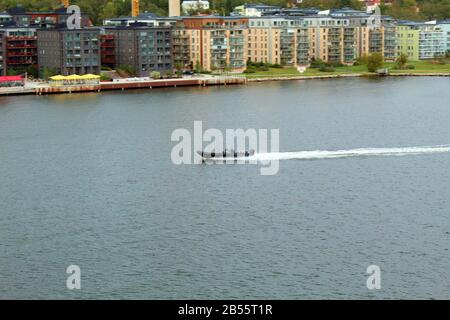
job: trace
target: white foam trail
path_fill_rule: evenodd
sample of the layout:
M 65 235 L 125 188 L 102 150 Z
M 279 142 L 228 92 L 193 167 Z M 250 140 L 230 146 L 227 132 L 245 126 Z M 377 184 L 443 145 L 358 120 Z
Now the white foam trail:
M 292 152 L 270 153 L 262 153 L 246 159 L 249 160 L 259 161 L 278 160 L 305 160 L 326 159 L 330 159 L 352 157 L 383 156 L 397 156 L 418 155 L 442 153 L 446 153 L 450 152 L 450 145 L 440 145 L 438 146 L 412 147 L 400 148 L 366 148 L 347 150 L 330 151 L 324 150 Z

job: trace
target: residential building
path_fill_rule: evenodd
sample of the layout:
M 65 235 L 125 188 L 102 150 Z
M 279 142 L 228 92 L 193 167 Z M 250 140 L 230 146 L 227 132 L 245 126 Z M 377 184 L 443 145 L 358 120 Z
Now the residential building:
M 51 69 L 62 75 L 67 75 L 76 74 L 80 75 L 89 74 L 99 74 L 101 65 L 100 44 L 100 28 L 86 28 L 73 30 L 65 29 L 41 29 L 37 31 L 38 55 L 38 62 L 41 75 L 45 69 Z
M 125 17 L 109 18 L 104 20 L 103 23 L 104 26 L 128 27 L 135 24 L 144 25 L 150 27 L 165 27 L 174 26 L 178 20 L 177 18 L 164 17 L 160 17 L 152 13 L 143 13 L 135 17 Z
M 189 0 L 187 1 L 183 1 L 182 4 L 182 10 L 183 14 L 188 14 L 191 12 L 208 10 L 210 7 L 209 1 L 203 0 Z
M 172 72 L 173 68 L 172 45 L 172 31 L 170 27 L 153 27 L 134 25 L 136 26 L 125 27 L 109 28 L 105 29 L 105 34 L 114 36 L 117 49 L 116 52 L 116 65 L 126 65 L 132 68 L 138 76 L 149 76 L 150 72 L 154 71 L 165 72 Z
M 100 36 L 101 63 L 101 65 L 111 68 L 115 68 L 117 64 L 117 52 L 118 48 L 117 43 L 116 34 L 112 33 L 102 33 Z
M 188 30 L 177 28 L 172 31 L 173 55 L 173 64 L 175 68 L 190 69 L 191 71 L 194 67 L 194 61 L 198 60 L 195 56 L 191 56 L 191 52 L 199 51 L 199 47 L 197 51 L 195 47 L 200 45 L 193 43 L 193 40 L 197 38 L 192 35 L 193 30 Z M 191 51 L 191 46 L 193 48 Z
M 260 17 L 264 15 L 270 15 L 274 14 L 278 12 L 283 8 L 279 6 L 274 6 L 262 4 L 244 4 L 234 8 L 232 15 L 237 15 L 251 17 Z
M 439 57 L 445 56 L 446 52 L 447 45 L 445 39 L 446 39 L 446 35 L 440 26 L 423 24 L 420 28 L 419 41 L 419 59 L 431 59 Z
M 404 54 L 408 56 L 408 60 L 413 61 L 419 61 L 419 44 L 420 30 L 417 28 L 413 28 L 405 23 L 403 24 L 399 24 L 396 29 L 397 38 L 398 54 Z
M 444 33 L 444 40 L 446 44 L 446 51 L 449 52 L 450 52 L 450 18 L 449 20 L 435 21 L 435 24 L 440 28 L 441 28 Z
M 19 73 L 32 72 L 36 71 L 37 76 L 38 63 L 37 40 L 36 29 L 32 28 L 9 27 L 4 29 L 4 45 L 6 50 L 4 56 L 6 73 L 11 72 Z
M 8 14 L 11 15 L 12 19 L 16 24 L 17 26 L 22 27 L 47 28 L 58 27 L 66 27 L 67 20 L 73 13 L 67 13 L 67 8 L 62 8 L 54 11 L 44 12 L 30 12 L 26 11 L 24 7 L 16 7 L 8 10 Z M 89 27 L 93 26 L 92 22 L 87 14 L 81 12 L 81 23 L 82 27 Z
M 400 21 L 397 28 L 398 47 L 399 51 L 408 55 L 411 60 L 425 60 L 445 56 L 447 49 L 448 32 L 444 30 L 441 25 L 434 22 L 429 23 L 425 23 L 409 21 Z
M 205 70 L 228 70 L 238 72 L 245 70 L 247 58 L 247 47 L 248 19 L 239 17 L 195 16 L 197 17 L 183 17 L 179 23 L 178 28 L 187 30 L 187 34 L 191 37 L 189 55 L 193 66 L 199 65 Z

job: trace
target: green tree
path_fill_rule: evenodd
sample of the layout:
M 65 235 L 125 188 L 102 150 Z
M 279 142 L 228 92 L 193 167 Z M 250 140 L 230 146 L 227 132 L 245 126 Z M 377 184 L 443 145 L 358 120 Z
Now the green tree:
M 408 61 L 408 55 L 402 52 L 396 60 L 396 64 L 399 69 L 404 69 Z
M 41 77 L 46 80 L 47 80 L 51 77 L 59 74 L 58 70 L 55 68 L 45 68 L 42 70 Z
M 371 53 L 373 54 L 369 55 L 367 62 L 367 67 L 369 72 L 375 72 L 379 69 L 383 67 L 384 63 L 384 58 L 382 54 L 380 53 Z

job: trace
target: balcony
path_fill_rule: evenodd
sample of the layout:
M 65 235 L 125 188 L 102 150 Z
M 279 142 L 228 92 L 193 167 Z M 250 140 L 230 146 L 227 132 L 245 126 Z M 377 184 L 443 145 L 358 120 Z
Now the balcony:
M 37 40 L 37 36 L 10 36 L 5 38 L 7 39 L 5 40 L 10 41 L 35 41 Z
M 26 49 L 28 48 L 33 49 L 37 49 L 37 44 L 9 44 L 5 47 L 8 49 Z
M 8 52 L 7 55 L 7 57 L 27 57 L 27 56 L 31 57 L 36 56 L 37 58 L 37 53 L 35 52 Z

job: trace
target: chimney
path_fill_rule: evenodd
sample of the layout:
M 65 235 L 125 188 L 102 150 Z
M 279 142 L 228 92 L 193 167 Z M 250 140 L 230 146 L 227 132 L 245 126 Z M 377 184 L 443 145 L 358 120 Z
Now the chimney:
M 169 17 L 181 16 L 180 11 L 181 6 L 180 4 L 180 0 L 169 0 Z

